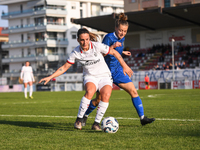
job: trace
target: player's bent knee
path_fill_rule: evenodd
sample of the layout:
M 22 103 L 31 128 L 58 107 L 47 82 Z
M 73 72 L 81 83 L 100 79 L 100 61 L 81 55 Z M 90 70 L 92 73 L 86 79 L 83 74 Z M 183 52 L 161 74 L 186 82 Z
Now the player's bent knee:
M 111 93 L 110 92 L 107 92 L 103 93 L 101 97 L 102 97 L 102 101 L 104 102 L 108 102 L 111 95 Z
M 88 90 L 87 92 L 86 90 L 85 97 L 88 99 L 92 99 L 93 95 L 94 95 L 94 91 L 92 90 Z
M 130 92 L 130 94 L 132 97 L 136 97 L 139 96 L 137 90 L 136 89 L 132 89 Z

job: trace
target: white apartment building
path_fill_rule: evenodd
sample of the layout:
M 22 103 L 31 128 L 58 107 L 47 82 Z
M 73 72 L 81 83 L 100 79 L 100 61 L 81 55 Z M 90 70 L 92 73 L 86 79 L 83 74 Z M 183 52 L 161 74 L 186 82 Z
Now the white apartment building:
M 54 71 L 60 66 L 65 63 L 67 56 L 78 44 L 76 35 L 77 31 L 81 26 L 71 23 L 71 18 L 82 18 L 110 14 L 114 12 L 117 13 L 123 12 L 123 0 L 108 0 L 110 1 L 102 0 L 70 0 L 72 1 L 64 0 L 0 0 L 0 5 L 8 5 L 8 12 L 2 12 L 2 19 L 7 19 L 9 23 L 9 27 L 2 30 L 2 33 L 9 34 L 9 42 L 3 44 L 1 48 L 5 51 L 8 51 L 8 55 L 3 58 L 2 61 L 5 69 L 2 76 L 5 77 L 10 78 L 10 80 L 16 81 L 19 76 L 22 67 L 25 61 L 30 61 L 33 69 L 36 76 L 45 76 L 52 73 Z M 77 71 L 77 68 L 72 67 L 72 71 Z

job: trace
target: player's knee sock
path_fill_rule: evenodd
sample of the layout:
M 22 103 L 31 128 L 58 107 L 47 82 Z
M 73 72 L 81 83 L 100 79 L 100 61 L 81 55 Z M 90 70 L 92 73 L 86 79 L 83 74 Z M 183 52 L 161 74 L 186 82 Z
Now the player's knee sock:
M 138 97 L 132 98 L 132 101 L 135 108 L 140 118 L 143 119 L 144 117 L 144 112 L 142 102 L 139 96 Z
M 27 88 L 24 88 L 24 96 L 27 97 Z
M 92 101 L 91 101 L 89 106 L 85 114 L 85 116 L 87 116 L 97 107 L 93 105 Z
M 29 96 L 32 96 L 33 90 L 33 86 L 31 84 L 29 91 Z
M 109 103 L 108 103 L 101 101 L 100 102 L 98 106 L 97 113 L 96 115 L 95 122 L 100 123 L 100 122 L 104 115 L 108 107 Z
M 78 113 L 77 117 L 79 118 L 83 118 L 83 116 L 85 113 L 90 103 L 90 100 L 86 98 L 83 96 L 81 100 Z

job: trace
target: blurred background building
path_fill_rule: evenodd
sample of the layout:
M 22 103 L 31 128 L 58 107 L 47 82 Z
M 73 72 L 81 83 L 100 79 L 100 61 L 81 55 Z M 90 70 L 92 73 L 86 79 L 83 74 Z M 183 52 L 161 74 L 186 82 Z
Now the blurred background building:
M 78 29 L 82 26 L 76 25 L 71 23 L 71 18 L 80 18 L 96 16 L 108 14 L 115 13 L 123 12 L 123 0 L 108 0 L 110 1 L 102 0 L 75 0 L 71 1 L 65 0 L 10 0 L 8 1 L 4 0 L 0 0 L 0 5 L 8 5 L 8 12 L 2 12 L 2 19 L 8 20 L 9 26 L 2 29 L 2 34 L 9 35 L 9 41 L 2 44 L 2 48 L 4 53 L 2 56 L 2 65 L 4 66 L 2 69 L 2 76 L 7 78 L 9 83 L 16 84 L 22 67 L 26 61 L 30 61 L 32 67 L 34 71 L 34 75 L 40 78 L 47 75 L 51 74 L 59 67 L 65 63 L 68 55 L 78 44 L 76 35 Z M 75 65 L 67 72 L 80 72 L 82 68 L 76 65 Z M 97 30 L 91 29 L 93 32 L 97 32 Z M 105 33 L 100 32 L 101 35 Z

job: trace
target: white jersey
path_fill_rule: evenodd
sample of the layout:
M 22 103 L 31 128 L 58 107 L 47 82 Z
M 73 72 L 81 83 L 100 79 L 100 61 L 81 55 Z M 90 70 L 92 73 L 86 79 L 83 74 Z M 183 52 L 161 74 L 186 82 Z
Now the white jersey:
M 21 72 L 21 77 L 24 81 L 24 83 L 34 81 L 33 72 L 32 67 L 30 66 L 23 66 Z
M 68 63 L 73 64 L 77 61 L 83 66 L 83 76 L 91 76 L 98 77 L 107 76 L 111 76 L 110 70 L 109 69 L 106 63 L 102 54 L 108 54 L 110 50 L 110 47 L 104 44 L 97 42 L 92 42 L 91 40 L 89 50 L 87 51 L 83 51 L 81 47 L 82 46 L 77 46 L 72 52 L 69 56 L 68 60 L 67 61 Z

